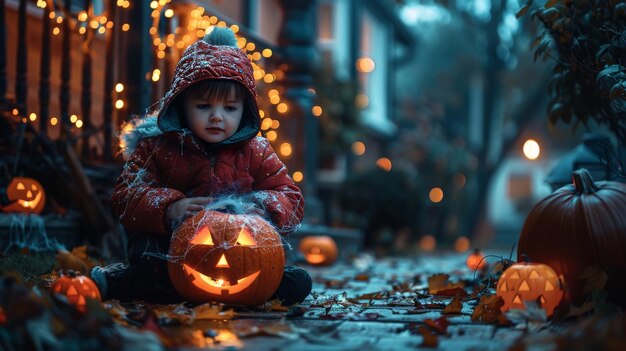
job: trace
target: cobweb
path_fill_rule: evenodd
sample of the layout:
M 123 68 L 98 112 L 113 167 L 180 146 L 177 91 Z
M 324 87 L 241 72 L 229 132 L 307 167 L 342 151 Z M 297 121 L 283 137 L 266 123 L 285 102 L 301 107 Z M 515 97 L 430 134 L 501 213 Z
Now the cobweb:
M 210 204 L 205 206 L 205 210 L 214 210 L 241 215 L 249 225 L 245 225 L 255 239 L 263 237 L 257 234 L 253 221 L 258 214 L 272 224 L 271 214 L 266 211 L 263 204 L 269 202 L 276 205 L 272 210 L 283 213 L 290 213 L 292 220 L 288 222 L 297 224 L 279 228 L 279 233 L 289 233 L 295 231 L 299 226 L 299 221 L 294 210 L 282 207 L 276 192 L 287 195 L 297 191 L 287 186 L 278 189 L 242 191 L 248 189 L 250 185 L 241 184 L 241 179 L 229 183 L 225 183 L 219 194 L 206 194 L 216 199 Z M 149 162 L 158 152 L 161 146 L 159 140 L 151 145 L 155 148 L 141 159 L 136 159 L 125 164 L 123 175 L 127 176 L 119 180 L 128 189 L 126 198 L 117 200 L 121 206 L 128 206 L 136 188 L 143 187 L 152 188 L 145 194 L 150 196 L 151 202 L 143 205 L 147 207 L 159 208 L 163 201 L 169 200 L 167 195 L 155 196 L 154 191 L 158 192 L 162 185 L 163 180 L 175 177 L 175 173 L 181 170 L 173 168 L 157 170 L 158 180 L 148 176 L 149 172 L 144 168 L 142 163 Z M 179 132 L 179 152 L 181 157 L 186 152 L 184 144 L 186 140 L 191 140 L 199 150 L 205 152 L 207 158 L 211 157 L 202 145 L 198 145 L 196 139 L 190 136 L 191 132 L 187 128 Z M 147 243 L 142 256 L 150 256 L 172 262 L 177 262 L 182 258 L 168 256 L 163 248 L 149 248 Z M 134 125 L 140 131 L 150 131 L 144 133 L 143 137 L 149 137 L 154 136 L 151 125 L 156 123 L 156 118 L 149 117 L 141 121 L 135 121 Z M 271 241 L 272 245 L 282 245 L 285 250 L 292 250 L 293 248 L 283 235 L 279 235 L 280 239 Z M 259 148 L 252 152 L 263 154 L 268 148 L 270 142 L 264 139 L 254 145 Z M 126 145 L 132 147 L 137 145 L 138 139 L 133 139 L 122 135 L 126 141 L 133 140 Z M 121 208 L 120 218 L 128 215 L 127 208 Z M 266 246 L 270 243 L 256 241 L 257 246 Z M 174 231 L 184 220 L 172 224 Z M 126 157 L 131 155 L 133 150 L 123 150 Z M 127 129 L 125 133 L 137 132 L 137 130 Z M 285 172 L 284 165 L 276 172 Z M 267 157 L 278 157 L 275 152 Z M 299 202 L 296 206 L 303 206 Z M 205 218 L 199 222 L 204 222 Z
M 0 247 L 4 247 L 3 254 L 6 255 L 14 248 L 21 249 L 27 248 L 32 251 L 39 252 L 64 250 L 67 251 L 64 245 L 60 243 L 54 238 L 50 238 L 47 234 L 43 217 L 35 214 L 11 214 L 8 243 L 2 242 Z
M 174 236 L 176 233 L 176 229 L 186 221 L 192 221 L 198 231 L 204 224 L 212 220 L 210 217 L 214 211 L 237 215 L 229 218 L 234 224 L 247 229 L 249 233 L 255 241 L 255 246 L 267 248 L 281 246 L 286 250 L 292 250 L 291 244 L 282 236 L 278 234 L 279 240 L 261 235 L 261 229 L 258 225 L 258 216 L 262 217 L 263 211 L 257 201 L 250 200 L 259 194 L 253 195 L 225 195 L 210 204 L 205 206 L 204 215 L 199 219 L 194 216 L 185 219 L 173 224 L 174 232 Z M 185 255 L 179 256 L 174 256 L 147 251 L 143 254 L 150 256 L 166 260 L 173 263 L 182 264 Z M 223 242 L 213 246 L 213 249 L 207 249 L 205 255 L 210 255 L 214 250 L 223 248 L 225 249 L 238 244 L 234 242 Z

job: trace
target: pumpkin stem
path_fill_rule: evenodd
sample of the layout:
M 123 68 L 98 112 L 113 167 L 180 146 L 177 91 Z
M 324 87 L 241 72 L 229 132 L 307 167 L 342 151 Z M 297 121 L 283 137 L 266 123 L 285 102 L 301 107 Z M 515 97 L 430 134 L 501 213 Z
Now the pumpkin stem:
M 65 273 L 65 275 L 66 275 L 72 278 L 76 277 L 78 275 L 77 272 L 72 269 L 68 269 Z
M 576 191 L 577 195 L 587 194 L 591 194 L 599 190 L 599 189 L 595 184 L 592 177 L 587 169 L 582 168 L 577 170 L 572 173 L 573 181 Z
M 528 255 L 524 253 L 522 255 L 521 253 L 521 258 L 522 258 L 524 263 L 529 263 L 531 262 Z

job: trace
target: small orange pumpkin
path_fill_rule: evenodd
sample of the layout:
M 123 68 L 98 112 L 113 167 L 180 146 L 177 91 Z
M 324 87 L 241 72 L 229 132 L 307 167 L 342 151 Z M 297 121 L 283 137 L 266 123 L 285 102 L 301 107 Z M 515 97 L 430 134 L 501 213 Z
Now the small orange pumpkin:
M 86 307 L 86 298 L 89 298 L 101 301 L 101 296 L 98 288 L 94 282 L 89 278 L 73 271 L 74 270 L 69 270 L 66 274 L 59 277 L 51 286 L 51 290 L 56 293 L 61 294 L 67 297 L 69 303 L 75 305 L 78 310 L 85 313 Z
M 20 177 L 14 177 L 5 191 L 8 198 L 12 203 L 0 209 L 4 212 L 17 212 L 38 214 L 42 212 L 45 204 L 45 192 L 41 184 L 36 180 L 32 178 Z
M 478 249 L 476 249 L 467 257 L 466 262 L 467 267 L 472 270 L 477 270 L 482 269 L 486 266 L 486 262 L 485 257 L 482 252 Z
M 309 264 L 319 266 L 330 265 L 336 261 L 338 254 L 338 248 L 335 241 L 332 237 L 324 235 L 318 235 L 316 236 L 309 236 L 305 237 L 300 241 L 299 248 L 300 252 L 303 254 L 305 259 Z
M 505 270 L 499 279 L 496 289 L 496 294 L 502 298 L 504 304 L 501 308 L 502 312 L 514 308 L 521 309 L 525 308 L 524 301 L 538 301 L 542 307 L 546 310 L 547 316 L 551 316 L 554 310 L 561 300 L 564 294 L 561 288 L 561 283 L 555 271 L 550 267 L 544 264 L 538 263 L 516 263 Z
M 274 227 L 258 215 L 230 214 L 210 210 L 198 212 L 195 216 L 188 218 L 173 234 L 170 243 L 168 269 L 169 277 L 178 293 L 187 300 L 197 303 L 213 301 L 236 305 L 257 306 L 267 301 L 278 288 L 284 271 L 285 259 L 281 238 Z

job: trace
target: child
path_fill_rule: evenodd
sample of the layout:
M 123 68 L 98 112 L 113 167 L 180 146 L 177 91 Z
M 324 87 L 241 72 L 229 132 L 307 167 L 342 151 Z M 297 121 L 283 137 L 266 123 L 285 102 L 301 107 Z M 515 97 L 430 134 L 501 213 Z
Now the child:
M 161 100 L 157 117 L 143 118 L 130 135 L 122 136 L 128 150 L 123 151 L 129 158 L 114 188 L 111 201 L 129 235 L 128 250 L 129 265 L 113 264 L 106 267 L 95 267 L 91 273 L 105 299 L 138 299 L 164 303 L 175 302 L 181 300 L 169 280 L 165 258 L 173 230 L 186 218 L 216 203 L 219 199 L 236 197 L 249 209 L 271 222 L 281 234 L 295 230 L 303 216 L 304 201 L 300 190 L 288 175 L 286 167 L 279 159 L 266 139 L 257 135 L 260 129 L 260 119 L 253 70 L 247 55 L 237 47 L 233 32 L 226 28 L 215 28 L 210 34 L 186 49 L 177 65 L 170 89 Z M 311 291 L 311 278 L 304 269 L 286 266 L 281 283 L 273 298 L 280 298 L 285 306 L 302 302 Z

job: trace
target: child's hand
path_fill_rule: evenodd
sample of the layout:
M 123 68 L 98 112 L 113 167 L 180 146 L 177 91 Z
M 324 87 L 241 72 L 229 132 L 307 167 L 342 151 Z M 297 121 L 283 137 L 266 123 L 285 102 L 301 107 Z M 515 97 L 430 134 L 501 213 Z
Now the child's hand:
M 180 222 L 189 217 L 194 215 L 195 213 L 204 209 L 206 205 L 207 205 L 214 201 L 214 197 L 195 197 L 193 198 L 188 198 L 182 199 L 173 203 L 169 205 L 166 211 L 166 218 L 169 223 Z

